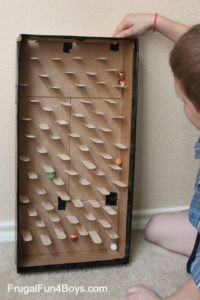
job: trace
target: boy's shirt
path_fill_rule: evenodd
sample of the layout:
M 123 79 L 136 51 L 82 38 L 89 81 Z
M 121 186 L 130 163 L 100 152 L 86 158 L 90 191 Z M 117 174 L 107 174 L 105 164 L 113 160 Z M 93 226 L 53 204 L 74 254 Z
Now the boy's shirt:
M 200 234 L 200 167 L 197 174 L 196 185 L 195 183 L 194 194 L 190 205 L 189 212 L 189 218 L 190 222 L 197 230 Z M 194 281 L 198 288 L 200 289 L 200 244 L 199 242 L 195 259 L 191 266 L 191 274 Z M 196 159 L 200 159 L 200 137 L 199 139 L 195 145 L 195 157 Z

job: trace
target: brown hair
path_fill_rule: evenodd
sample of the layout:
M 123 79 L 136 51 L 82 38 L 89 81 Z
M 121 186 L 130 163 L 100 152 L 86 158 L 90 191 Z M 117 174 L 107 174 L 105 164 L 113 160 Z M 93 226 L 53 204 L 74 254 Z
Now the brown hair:
M 182 35 L 175 45 L 170 55 L 170 64 L 173 72 L 175 76 L 180 82 L 186 95 L 189 99 L 194 105 L 197 110 L 200 111 L 200 24 L 198 24 L 189 29 L 186 33 Z

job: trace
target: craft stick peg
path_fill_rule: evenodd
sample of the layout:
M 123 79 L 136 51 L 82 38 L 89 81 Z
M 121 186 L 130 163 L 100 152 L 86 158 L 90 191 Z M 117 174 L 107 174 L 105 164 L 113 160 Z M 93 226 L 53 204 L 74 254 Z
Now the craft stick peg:
M 40 228 L 44 228 L 46 225 L 44 221 L 42 220 L 37 220 L 36 222 L 36 226 Z
M 63 229 L 61 228 L 54 228 L 55 233 L 58 239 L 62 239 L 60 240 L 66 239 L 66 235 Z
M 47 234 L 41 234 L 40 237 L 41 241 L 43 245 L 48 246 L 52 244 L 52 242 L 50 238 Z
M 19 198 L 20 202 L 24 204 L 30 203 L 30 200 L 28 196 L 26 195 L 20 195 Z
M 22 229 L 21 232 L 22 237 L 25 242 L 29 242 L 33 240 L 33 238 L 30 231 L 26 229 Z
M 99 234 L 95 231 L 90 231 L 88 232 L 91 239 L 95 244 L 101 244 L 102 242 L 102 240 Z

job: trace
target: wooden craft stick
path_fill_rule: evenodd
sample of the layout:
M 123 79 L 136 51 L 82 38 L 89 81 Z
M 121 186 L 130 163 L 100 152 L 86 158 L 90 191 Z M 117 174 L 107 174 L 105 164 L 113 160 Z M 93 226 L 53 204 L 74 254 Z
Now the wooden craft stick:
M 48 153 L 47 149 L 44 147 L 40 146 L 37 148 L 37 152 L 41 154 L 44 154 Z
M 96 82 L 96 84 L 105 85 L 108 83 L 104 81 L 98 81 L 100 82 Z
M 111 229 L 107 230 L 105 230 L 106 234 L 110 237 L 108 238 L 115 240 L 119 238 L 119 235 Z
M 74 85 L 77 87 L 83 88 L 84 86 L 85 88 L 85 84 L 77 83 Z
M 20 229 L 22 237 L 25 242 L 28 242 L 33 240 L 33 238 L 30 231 L 26 229 L 22 229 L 21 231 Z
M 51 213 L 50 215 L 49 213 L 49 216 L 52 222 L 59 222 L 60 221 L 60 217 L 55 213 Z
M 52 242 L 48 234 L 40 234 L 40 238 L 43 245 L 48 246 L 52 244 Z
M 30 60 L 34 61 L 38 61 L 39 59 L 39 57 L 30 57 Z
M 90 140 L 96 144 L 102 144 L 105 142 L 103 140 L 96 138 L 90 138 Z
M 115 146 L 121 150 L 124 150 L 128 148 L 128 147 L 120 143 L 114 143 Z
M 101 206 L 99 202 L 95 200 L 87 200 L 88 204 L 89 202 L 90 204 L 93 208 L 100 208 Z
M 109 59 L 106 57 L 99 57 L 97 58 L 96 59 L 96 60 L 101 61 L 107 61 Z
M 19 198 L 20 202 L 24 204 L 30 203 L 30 200 L 27 195 L 20 195 Z
M 101 244 L 102 242 L 102 240 L 99 234 L 95 231 L 90 231 L 88 232 L 91 239 L 95 244 Z
M 95 173 L 97 176 L 105 176 L 106 175 L 103 171 L 99 170 L 96 170 Z
M 89 221 L 96 221 L 96 216 L 95 218 L 94 214 L 90 213 L 86 213 L 88 214 L 85 214 L 86 219 Z
M 81 100 L 81 103 L 86 104 L 92 104 L 92 101 L 88 100 Z
M 86 75 L 91 76 L 96 76 L 98 74 L 94 72 L 86 72 Z
M 23 155 L 25 156 L 21 156 L 19 157 L 20 161 L 25 162 L 29 162 L 31 159 L 27 156 Z
M 89 129 L 95 129 L 96 127 L 96 126 L 90 123 L 85 124 L 83 125 Z
M 43 207 L 47 210 L 49 211 L 50 210 L 54 210 L 54 207 L 51 202 L 42 202 Z
M 49 130 L 50 128 L 48 124 L 44 123 L 40 123 L 39 126 L 41 130 Z
M 121 171 L 122 169 L 122 167 L 115 164 L 111 165 L 109 165 L 110 168 L 117 171 Z
M 44 228 L 46 225 L 44 221 L 42 220 L 36 220 L 36 226 L 40 228 Z
M 105 113 L 101 111 L 97 110 L 95 111 L 91 111 L 95 114 L 101 116 L 105 115 Z
M 86 152 L 90 151 L 89 147 L 86 145 L 78 145 L 79 149 L 84 152 Z
M 69 133 L 68 135 L 74 138 L 79 138 L 80 136 L 80 134 L 73 132 L 75 133 Z
M 37 137 L 33 134 L 25 134 L 26 137 L 30 139 L 35 139 Z
M 31 122 L 31 118 L 27 117 L 22 117 L 21 120 L 29 122 L 30 120 Z
M 34 180 L 38 179 L 38 175 L 33 171 L 29 172 L 28 171 L 28 175 L 27 173 L 29 179 Z
M 99 192 L 100 193 L 104 196 L 111 194 L 110 193 L 106 188 L 102 187 L 98 187 L 96 188 Z
M 71 71 L 67 71 L 65 72 L 64 73 L 64 74 L 71 75 L 75 75 L 75 72 Z
M 52 180 L 56 185 L 61 186 L 65 184 L 63 180 L 59 177 L 57 177 Z
M 63 60 L 59 57 L 54 57 L 50 59 L 53 61 L 61 62 L 59 61 Z
M 66 107 L 71 107 L 73 105 L 71 103 L 64 101 L 59 102 L 62 103 L 60 104 Z
M 84 207 L 84 206 L 83 202 L 79 199 L 73 199 L 72 202 L 75 207 L 80 208 Z
M 58 90 L 62 89 L 58 86 L 52 86 L 51 89 Z
M 86 179 L 83 178 L 79 180 L 80 184 L 84 186 L 86 186 L 90 185 L 90 182 Z
M 65 120 L 56 120 L 55 122 L 60 125 L 68 125 L 69 123 Z
M 33 207 L 29 207 L 27 208 L 28 214 L 30 217 L 34 217 L 38 215 L 38 211 L 37 213 L 36 209 L 32 208 Z
M 79 222 L 78 218 L 76 216 L 72 215 L 67 215 L 66 217 L 71 224 L 78 224 Z
M 71 156 L 70 158 L 67 154 L 63 153 L 58 153 L 57 156 L 62 160 L 67 161 L 71 160 Z
M 66 173 L 71 176 L 77 176 L 78 174 L 79 173 L 74 170 L 65 170 Z
M 102 206 L 102 209 L 108 213 L 109 215 L 113 216 L 117 214 L 117 213 L 112 207 L 108 206 Z
M 113 158 L 110 154 L 106 153 L 100 153 L 99 151 L 99 155 L 105 159 L 108 160 L 114 159 Z
M 81 161 L 88 170 L 92 170 L 96 169 L 96 165 L 91 162 L 92 161 L 87 160 L 83 160 Z
M 55 233 L 58 239 L 62 239 L 60 240 L 66 239 L 66 235 L 63 229 L 61 228 L 54 228 Z
M 48 112 L 52 112 L 53 110 L 51 107 L 47 106 L 43 106 L 42 109 L 43 111 Z
M 111 132 L 113 131 L 109 128 L 103 127 L 99 127 L 100 130 L 104 132 Z
M 45 74 L 39 74 L 39 77 L 44 78 L 49 78 L 49 75 Z
M 84 114 L 80 113 L 75 113 L 72 115 L 78 118 L 84 118 Z
M 84 226 L 80 225 L 76 225 L 75 227 L 78 232 L 81 236 L 87 236 L 88 235 L 88 231 L 87 230 Z
M 30 102 L 33 103 L 38 103 L 41 102 L 37 99 L 30 99 Z
M 124 188 L 128 186 L 127 184 L 122 182 L 118 180 L 116 181 L 112 181 L 115 185 L 121 188 Z
M 65 201 L 68 201 L 72 198 L 65 192 L 59 192 L 58 190 L 57 194 L 61 199 Z
M 78 61 L 82 61 L 83 59 L 83 57 L 77 56 L 75 57 L 74 57 L 71 59 Z
M 53 140 L 60 140 L 62 138 L 58 135 L 54 134 L 55 135 L 50 135 L 50 138 Z
M 47 194 L 47 191 L 43 188 L 39 188 L 41 189 L 37 189 L 37 194 L 42 196 Z
M 107 220 L 103 219 L 99 219 L 97 220 L 102 226 L 102 227 L 107 229 L 112 227 L 112 226 Z
M 104 99 L 104 101 L 110 104 L 116 104 L 117 102 L 115 100 L 109 99 Z

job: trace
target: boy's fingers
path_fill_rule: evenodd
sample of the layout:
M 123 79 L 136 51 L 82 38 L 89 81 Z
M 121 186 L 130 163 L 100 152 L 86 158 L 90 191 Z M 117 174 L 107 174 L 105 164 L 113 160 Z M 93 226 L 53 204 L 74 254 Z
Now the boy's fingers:
M 132 36 L 134 34 L 133 27 L 129 27 L 128 29 L 123 30 L 116 35 L 116 37 L 125 37 Z
M 129 27 L 130 25 L 125 17 L 120 23 L 115 30 L 113 34 L 115 36 L 120 32 L 125 29 Z

